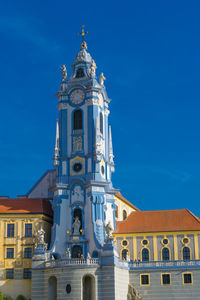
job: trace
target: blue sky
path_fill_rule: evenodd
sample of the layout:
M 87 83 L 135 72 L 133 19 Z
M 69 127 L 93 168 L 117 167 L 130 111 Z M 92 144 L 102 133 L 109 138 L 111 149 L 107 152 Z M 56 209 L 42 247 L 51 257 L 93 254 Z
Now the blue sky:
M 77 34 L 84 23 L 89 33 L 87 37 L 88 49 L 97 64 L 97 76 L 103 71 L 107 79 L 105 83 L 109 97 L 112 98 L 110 120 L 112 130 L 116 169 L 113 179 L 113 183 L 127 199 L 143 210 L 187 208 L 199 216 L 200 182 L 200 125 L 199 121 L 200 101 L 200 20 L 199 16 L 200 4 L 196 1 L 123 1 L 118 4 L 114 1 L 40 1 L 35 1 L 9 1 L 0 4 L 0 38 L 1 42 L 0 73 L 1 116 L 0 121 L 0 194 L 14 196 L 26 193 L 46 169 L 52 168 L 52 160 L 55 135 L 55 124 L 57 116 L 57 101 L 55 94 L 58 90 L 61 77 L 59 66 L 65 62 L 69 73 L 70 67 L 79 49 L 80 39 Z

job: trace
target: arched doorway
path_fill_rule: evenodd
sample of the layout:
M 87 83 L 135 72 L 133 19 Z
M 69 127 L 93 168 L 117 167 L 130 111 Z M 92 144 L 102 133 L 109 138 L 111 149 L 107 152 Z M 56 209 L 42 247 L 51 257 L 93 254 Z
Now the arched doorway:
M 95 282 L 95 280 L 94 276 L 90 275 L 85 275 L 83 278 L 82 282 L 83 284 L 83 300 L 96 300 Z
M 72 258 L 81 258 L 82 254 L 83 254 L 82 247 L 77 245 L 75 245 L 74 247 L 73 245 L 72 252 Z
M 55 276 L 51 276 L 48 280 L 48 300 L 57 300 L 57 280 Z

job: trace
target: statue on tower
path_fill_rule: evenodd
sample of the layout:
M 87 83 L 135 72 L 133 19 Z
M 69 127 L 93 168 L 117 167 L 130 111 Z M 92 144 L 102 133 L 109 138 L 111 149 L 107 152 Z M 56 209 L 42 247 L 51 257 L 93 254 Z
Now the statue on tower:
M 67 70 L 65 64 L 63 64 L 61 68 L 60 66 L 60 70 L 62 71 L 62 79 L 65 80 L 67 79 Z
M 90 73 L 93 78 L 95 75 L 96 69 L 97 67 L 95 62 L 93 58 L 91 64 L 90 69 Z
M 74 235 L 78 235 L 80 232 L 80 228 L 81 224 L 79 219 L 78 216 L 75 218 L 72 228 L 73 226 L 73 231 Z
M 106 233 L 107 239 L 110 239 L 112 235 L 113 229 L 111 225 L 110 221 L 104 226 Z
M 103 73 L 101 73 L 99 77 L 99 83 L 102 87 L 104 85 L 104 81 L 107 79 L 105 78 Z

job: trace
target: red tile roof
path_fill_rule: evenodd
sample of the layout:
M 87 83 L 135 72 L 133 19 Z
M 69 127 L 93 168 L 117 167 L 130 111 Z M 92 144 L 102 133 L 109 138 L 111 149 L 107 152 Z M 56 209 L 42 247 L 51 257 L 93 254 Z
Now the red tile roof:
M 116 230 L 114 233 L 120 234 L 121 233 L 137 233 L 158 232 L 162 232 L 187 231 L 191 231 L 196 230 L 200 231 L 200 219 L 192 214 L 188 209 L 180 209 L 178 210 L 174 210 L 152 211 L 137 211 L 133 212 L 129 215 L 125 221 L 118 221 L 116 224 Z
M 140 210 L 136 207 L 130 202 L 125 198 L 122 196 L 120 192 L 117 192 L 115 195 L 116 197 L 124 202 L 133 208 L 133 209 L 138 210 Z
M 4 198 L 6 199 L 0 199 L 0 214 L 18 214 L 16 213 L 25 214 L 32 213 L 36 214 L 37 213 L 41 214 L 45 214 L 52 217 L 53 214 L 50 201 L 48 199 L 36 198 L 24 198 L 10 199 Z

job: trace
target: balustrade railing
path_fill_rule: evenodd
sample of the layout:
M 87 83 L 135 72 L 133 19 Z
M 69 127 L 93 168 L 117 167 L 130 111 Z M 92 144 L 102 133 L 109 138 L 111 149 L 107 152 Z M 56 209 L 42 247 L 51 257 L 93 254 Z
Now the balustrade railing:
M 134 269 L 141 268 L 161 268 L 182 267 L 200 267 L 200 260 L 190 260 L 182 261 L 184 260 L 170 261 L 152 261 L 146 262 L 138 261 L 134 261 L 118 260 L 118 261 L 117 265 L 122 267 Z M 96 265 L 100 264 L 100 260 L 97 258 L 91 258 L 85 259 L 77 258 L 67 259 L 49 260 L 45 262 L 44 261 L 44 266 L 47 267 L 61 267 L 69 265 Z
M 57 267 L 69 265 L 94 265 L 99 264 L 99 259 L 95 258 L 87 259 L 82 259 L 76 258 L 75 259 L 71 258 L 73 259 L 68 259 L 54 260 L 50 260 L 45 262 L 45 267 Z
M 196 267 L 200 266 L 200 260 L 188 260 L 182 261 L 184 260 L 170 261 L 150 261 L 146 262 L 138 261 L 133 261 L 119 260 L 118 262 L 121 266 L 133 268 L 154 268 L 159 267 L 157 268 L 163 267 L 167 267 L 165 268 L 172 267 L 191 267 L 196 266 Z

